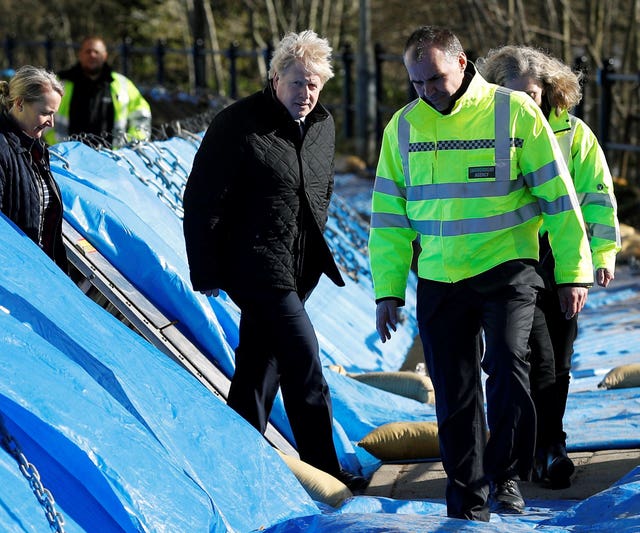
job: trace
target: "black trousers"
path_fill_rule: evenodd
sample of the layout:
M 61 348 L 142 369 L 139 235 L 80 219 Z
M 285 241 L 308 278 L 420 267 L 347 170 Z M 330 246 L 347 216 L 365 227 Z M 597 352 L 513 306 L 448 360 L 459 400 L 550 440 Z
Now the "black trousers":
M 574 343 L 578 333 L 578 314 L 570 319 L 566 319 L 560 308 L 559 299 L 555 290 L 545 290 L 540 293 L 536 309 L 536 316 L 530 339 L 531 353 L 531 391 L 536 407 L 538 419 L 537 448 L 543 449 L 553 444 L 565 444 L 566 438 L 563 423 L 569 389 L 571 364 Z M 552 378 L 548 379 L 551 371 Z
M 497 268 L 474 279 L 453 283 L 441 283 L 420 279 L 418 283 L 417 304 L 417 318 L 428 370 L 434 386 L 442 461 L 448 478 L 446 491 L 447 511 L 450 517 L 489 521 L 488 483 L 514 477 L 529 478 L 533 461 L 536 425 L 535 410 L 529 391 L 528 341 L 533 319 L 537 290 L 530 281 L 538 281 L 532 266 L 516 262 L 506 268 Z M 488 374 L 486 383 L 489 438 L 485 418 L 481 370 Z M 484 329 L 486 350 L 481 358 L 478 340 Z
M 241 310 L 239 333 L 239 344 L 235 352 L 235 371 L 226 403 L 264 434 L 275 397 L 280 386 L 286 412 L 291 426 L 301 460 L 335 476 L 340 467 L 333 441 L 332 412 L 329 388 L 323 376 L 318 343 L 314 328 L 304 307 L 304 298 L 293 291 L 271 289 L 249 294 L 230 291 L 229 295 Z

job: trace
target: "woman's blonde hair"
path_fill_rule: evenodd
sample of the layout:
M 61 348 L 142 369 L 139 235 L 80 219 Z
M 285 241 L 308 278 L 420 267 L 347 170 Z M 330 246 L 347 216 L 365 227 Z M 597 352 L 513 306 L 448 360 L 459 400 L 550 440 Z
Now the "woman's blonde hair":
M 543 102 L 545 98 L 549 108 L 570 109 L 576 106 L 580 101 L 582 97 L 580 82 L 583 73 L 577 73 L 564 63 L 552 56 L 538 49 L 529 46 L 517 45 L 510 45 L 490 50 L 485 57 L 477 60 L 476 65 L 478 70 L 487 81 L 501 85 L 520 77 L 530 77 L 540 82 L 543 89 Z
M 36 67 L 29 65 L 25 65 L 17 70 L 9 81 L 0 81 L 0 106 L 7 109 L 11 108 L 14 104 L 16 100 L 21 99 L 25 102 L 34 102 L 40 100 L 45 92 L 52 91 L 57 92 L 61 97 L 64 93 L 63 85 L 54 74 L 42 68 Z
M 319 37 L 313 30 L 306 30 L 299 33 L 289 32 L 277 45 L 270 63 L 269 79 L 273 79 L 277 73 L 283 73 L 296 61 L 302 63 L 309 72 L 318 76 L 323 84 L 334 76 L 331 61 L 332 49 L 327 39 Z

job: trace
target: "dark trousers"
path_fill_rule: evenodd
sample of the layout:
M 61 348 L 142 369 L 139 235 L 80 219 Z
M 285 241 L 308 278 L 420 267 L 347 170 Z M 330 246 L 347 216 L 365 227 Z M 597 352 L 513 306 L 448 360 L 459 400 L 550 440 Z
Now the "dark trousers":
M 535 410 L 529 391 L 528 341 L 535 307 L 536 289 L 530 284 L 507 285 L 498 268 L 490 284 L 483 280 L 466 280 L 451 284 L 420 279 L 418 285 L 417 304 L 417 318 L 428 370 L 434 386 L 442 461 L 448 478 L 446 491 L 447 511 L 450 517 L 489 521 L 488 496 L 488 483 L 514 477 L 529 478 L 533 460 L 536 427 Z M 487 440 L 481 369 L 487 373 L 486 390 L 487 418 L 490 436 Z M 486 349 L 482 360 L 478 345 L 481 329 L 484 329 Z M 528 278 L 517 274 L 516 279 Z
M 561 310 L 556 290 L 545 290 L 540 293 L 536 310 L 536 316 L 530 339 L 531 353 L 531 391 L 536 407 L 538 422 L 537 448 L 544 449 L 552 444 L 565 443 L 566 437 L 563 427 L 563 422 L 569 389 L 571 362 L 574 344 L 578 331 L 578 319 L 577 315 L 567 320 Z M 549 372 L 553 374 L 549 380 Z
M 303 300 L 295 291 L 275 290 L 262 290 L 254 294 L 228 293 L 241 310 L 239 333 L 239 344 L 235 352 L 235 371 L 226 403 L 264 434 L 277 391 L 281 388 L 285 408 L 301 459 L 317 468 L 335 475 L 340 467 L 333 441 L 332 412 L 329 388 L 323 376 L 317 339 L 313 326 L 305 309 Z

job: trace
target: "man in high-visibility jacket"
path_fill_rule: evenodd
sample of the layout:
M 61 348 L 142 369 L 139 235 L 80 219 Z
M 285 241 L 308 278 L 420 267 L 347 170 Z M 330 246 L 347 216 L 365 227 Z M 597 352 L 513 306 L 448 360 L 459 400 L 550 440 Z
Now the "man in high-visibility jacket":
M 80 139 L 86 139 L 89 144 L 102 144 L 118 147 L 135 140 L 148 140 L 151 132 L 151 112 L 149 104 L 132 81 L 123 75 L 114 71 L 107 62 L 108 56 L 106 45 L 101 37 L 90 36 L 83 39 L 78 54 L 78 63 L 70 69 L 59 72 L 58 77 L 64 82 L 65 94 L 55 118 L 55 128 L 48 131 L 46 139 L 50 145 L 76 135 Z
M 396 328 L 398 307 L 404 304 L 407 276 L 412 263 L 413 241 L 419 236 L 417 316 L 427 367 L 434 385 L 442 461 L 448 477 L 446 496 L 449 517 L 488 521 L 491 512 L 522 512 L 525 505 L 516 480 L 530 478 L 535 444 L 535 410 L 529 391 L 528 341 L 538 289 L 544 284 L 537 270 L 539 228 L 544 220 L 556 261 L 555 275 L 562 309 L 570 317 L 582 309 L 593 280 L 590 252 L 575 190 L 552 131 L 538 107 L 527 96 L 486 83 L 468 60 L 457 37 L 445 28 L 421 27 L 408 38 L 404 55 L 405 66 L 419 98 L 397 111 L 385 129 L 373 195 L 369 250 L 377 304 L 376 329 L 384 343 Z M 486 391 L 488 433 L 485 420 L 481 370 L 487 372 Z M 481 354 L 477 342 L 483 330 L 485 349 Z

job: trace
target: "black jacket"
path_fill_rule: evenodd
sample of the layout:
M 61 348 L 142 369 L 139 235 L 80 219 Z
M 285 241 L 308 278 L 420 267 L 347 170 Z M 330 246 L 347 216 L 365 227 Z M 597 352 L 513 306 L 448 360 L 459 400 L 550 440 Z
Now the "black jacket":
M 105 63 L 98 78 L 93 80 L 86 76 L 79 63 L 69 69 L 59 72 L 58 77 L 62 80 L 68 80 L 73 82 L 73 91 L 69 107 L 69 116 L 68 135 L 81 134 L 91 134 L 104 138 L 109 144 L 113 141 L 112 136 L 115 112 L 111 90 L 112 77 L 113 69 Z
M 334 123 L 330 114 L 319 103 L 306 118 L 306 133 L 301 141 L 298 125 L 268 87 L 233 104 L 218 113 L 210 125 L 196 154 L 184 195 L 184 231 L 192 284 L 195 290 L 206 290 L 215 288 L 253 291 L 262 288 L 273 288 L 302 291 L 313 288 L 323 272 L 339 286 L 344 283 L 323 235 L 333 184 L 333 168 L 335 137 Z
M 14 120 L 4 111 L 0 116 L 0 209 L 10 219 L 35 242 L 66 272 L 68 268 L 66 254 L 62 238 L 62 218 L 63 208 L 60 191 L 49 169 L 49 151 L 40 140 L 33 139 L 22 132 Z M 42 220 L 41 197 L 38 184 L 38 173 L 48 184 L 51 192 L 50 197 L 51 204 L 46 218 Z

